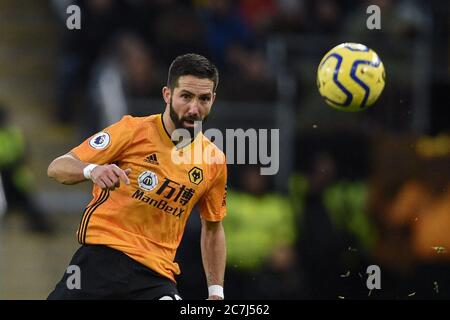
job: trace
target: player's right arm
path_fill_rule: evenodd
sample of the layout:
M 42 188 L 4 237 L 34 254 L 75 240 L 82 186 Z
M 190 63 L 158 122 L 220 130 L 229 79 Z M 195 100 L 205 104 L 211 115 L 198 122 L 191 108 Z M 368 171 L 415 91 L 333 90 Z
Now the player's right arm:
M 121 181 L 127 184 L 130 183 L 128 175 L 131 171 L 130 169 L 123 170 L 114 164 L 96 165 L 95 167 L 90 164 L 82 161 L 73 153 L 69 151 L 69 153 L 59 157 L 52 161 L 48 168 L 47 172 L 48 176 L 61 183 L 71 185 L 90 179 L 101 188 L 113 190 L 117 187 L 119 187 Z M 91 165 L 92 170 L 85 170 Z
M 120 182 L 128 184 L 130 183 L 128 176 L 131 170 L 126 168 L 121 168 L 117 165 L 111 163 L 119 163 L 121 159 L 124 155 L 128 146 L 132 142 L 134 132 L 133 128 L 139 125 L 131 116 L 124 116 L 121 120 L 115 123 L 87 139 L 68 153 L 53 160 L 47 170 L 48 176 L 63 184 L 75 184 L 87 180 L 91 180 L 102 189 L 108 189 L 112 190 L 120 186 Z

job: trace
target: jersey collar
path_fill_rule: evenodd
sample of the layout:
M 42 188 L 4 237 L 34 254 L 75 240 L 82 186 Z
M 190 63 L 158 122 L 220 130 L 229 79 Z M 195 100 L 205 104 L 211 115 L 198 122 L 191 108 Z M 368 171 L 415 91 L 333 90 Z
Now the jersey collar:
M 171 137 L 166 128 L 163 121 L 163 116 L 164 115 L 160 114 L 158 116 L 157 125 L 160 135 L 165 144 L 171 147 L 175 147 L 176 143 L 171 140 Z M 201 134 L 202 136 L 202 132 L 198 132 L 200 133 L 195 137 L 195 139 L 181 148 L 179 149 L 183 149 L 194 144 L 198 139 L 199 141 Z

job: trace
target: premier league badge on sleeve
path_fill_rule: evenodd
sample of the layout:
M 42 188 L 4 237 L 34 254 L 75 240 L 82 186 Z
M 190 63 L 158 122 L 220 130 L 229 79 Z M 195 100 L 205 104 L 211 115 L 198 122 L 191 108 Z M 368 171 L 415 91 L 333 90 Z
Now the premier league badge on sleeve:
M 92 148 L 99 150 L 105 149 L 105 148 L 109 146 L 110 142 L 110 135 L 106 132 L 99 132 L 90 139 L 89 144 Z

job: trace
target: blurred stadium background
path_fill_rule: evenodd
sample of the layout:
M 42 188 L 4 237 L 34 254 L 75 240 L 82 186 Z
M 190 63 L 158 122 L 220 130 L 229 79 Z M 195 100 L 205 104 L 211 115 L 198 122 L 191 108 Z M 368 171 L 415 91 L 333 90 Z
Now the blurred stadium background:
M 221 76 L 217 100 L 206 127 L 221 128 L 280 128 L 280 173 L 274 177 L 260 176 L 256 166 L 229 165 L 229 213 L 225 222 L 229 253 L 225 287 L 227 299 L 378 299 L 450 298 L 450 123 L 448 115 L 450 84 L 450 8 L 448 0 L 415 1 L 411 0 L 200 0 L 184 1 L 162 0 L 52 0 L 0 0 L 0 206 L 0 299 L 44 299 L 60 278 L 77 246 L 75 234 L 83 208 L 90 198 L 89 183 L 64 188 L 46 177 L 46 168 L 52 159 L 68 151 L 92 133 L 117 120 L 124 114 L 143 115 L 161 112 L 164 106 L 160 95 L 170 61 L 178 54 L 193 52 L 205 54 L 220 68 Z M 327 51 L 341 42 L 361 42 L 375 50 L 384 62 L 387 78 L 384 92 L 375 107 L 359 114 L 347 114 L 327 108 L 316 90 L 316 66 Z M 183 298 L 200 299 L 207 298 L 200 256 L 198 215 L 193 212 L 178 257 L 183 273 L 178 281 Z M 80 5 L 82 12 L 81 30 L 68 30 L 66 8 L 71 4 Z M 371 3 L 381 7 L 381 30 L 368 30 L 366 9 Z M 381 290 L 368 290 L 366 269 L 371 263 L 381 267 Z

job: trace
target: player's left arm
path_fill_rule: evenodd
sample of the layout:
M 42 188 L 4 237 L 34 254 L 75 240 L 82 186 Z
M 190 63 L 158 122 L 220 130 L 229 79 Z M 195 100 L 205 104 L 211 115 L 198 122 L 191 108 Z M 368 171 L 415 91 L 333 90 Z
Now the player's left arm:
M 226 244 L 224 228 L 221 221 L 213 222 L 202 219 L 201 242 L 202 259 L 208 287 L 209 295 L 209 300 L 219 300 L 223 299 L 223 288 L 226 259 Z
M 227 190 L 226 186 L 227 180 L 227 168 L 224 156 L 222 162 L 210 168 L 215 171 L 214 178 L 210 181 L 210 185 L 207 192 L 202 198 L 200 205 L 200 211 L 202 224 L 201 237 L 201 245 L 202 259 L 208 287 L 208 299 L 215 300 L 224 298 L 223 289 L 224 277 L 226 261 L 226 245 L 225 234 L 222 221 L 226 214 L 226 200 Z

